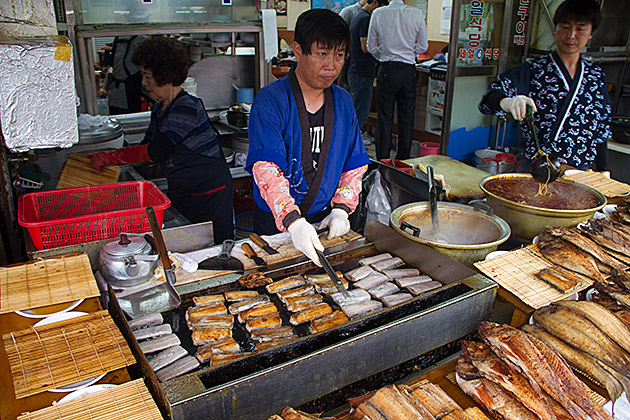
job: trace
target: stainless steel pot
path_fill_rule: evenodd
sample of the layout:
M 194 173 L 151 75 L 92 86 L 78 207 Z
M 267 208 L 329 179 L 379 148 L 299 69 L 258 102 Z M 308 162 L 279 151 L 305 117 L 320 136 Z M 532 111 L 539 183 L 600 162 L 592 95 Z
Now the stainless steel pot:
M 101 250 L 99 257 L 100 268 L 100 272 L 105 279 L 113 286 L 118 287 L 128 287 L 137 285 L 150 279 L 153 275 L 158 263 L 159 256 L 154 254 L 151 246 L 142 236 L 133 236 L 126 234 L 120 234 L 118 238 L 113 239 L 107 242 Z
M 390 225 L 402 235 L 429 246 L 463 265 L 469 265 L 484 258 L 490 252 L 496 250 L 498 246 L 510 237 L 510 226 L 501 218 L 483 211 L 476 210 L 471 206 L 456 203 L 444 202 L 438 202 L 439 233 L 433 232 L 429 202 L 418 202 L 404 205 L 394 210 L 390 217 Z
M 571 181 L 563 180 L 558 180 L 548 186 L 560 183 L 568 183 L 575 192 L 581 192 L 590 194 L 597 199 L 598 205 L 584 209 L 572 210 L 562 210 L 533 206 L 519 203 L 494 194 L 486 189 L 486 185 L 489 181 L 499 179 L 532 179 L 530 174 L 515 174 L 500 174 L 487 177 L 480 181 L 480 187 L 486 196 L 487 201 L 497 215 L 505 219 L 512 229 L 512 234 L 515 238 L 528 241 L 540 233 L 543 227 L 548 226 L 574 227 L 581 222 L 590 219 L 596 211 L 602 209 L 607 203 L 606 197 L 598 191 L 588 186 Z

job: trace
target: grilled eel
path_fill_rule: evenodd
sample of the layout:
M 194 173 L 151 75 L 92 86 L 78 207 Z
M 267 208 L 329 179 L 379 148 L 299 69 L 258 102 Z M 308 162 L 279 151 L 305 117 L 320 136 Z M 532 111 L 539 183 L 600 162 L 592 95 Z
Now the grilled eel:
M 266 289 L 268 293 L 274 294 L 280 292 L 282 292 L 302 286 L 306 284 L 306 280 L 300 275 L 294 275 L 278 281 L 266 285 Z
M 232 329 L 230 328 L 206 328 L 202 327 L 200 328 L 194 328 L 192 332 L 192 341 L 195 346 L 198 346 L 211 343 L 215 341 L 229 337 L 231 337 Z
M 536 323 L 550 333 L 573 347 L 578 348 L 609 365 L 625 375 L 630 375 L 630 356 L 617 344 L 589 320 L 574 312 L 566 307 L 553 304 L 536 310 L 533 316 Z
M 333 312 L 332 309 L 328 303 L 323 302 L 314 305 L 311 307 L 299 312 L 292 314 L 289 320 L 291 324 L 296 325 L 316 319 L 330 314 Z
M 337 326 L 350 321 L 349 319 L 342 311 L 338 310 L 330 314 L 323 317 L 318 318 L 311 321 L 310 332 L 314 334 Z
M 273 302 L 266 302 L 254 307 L 244 311 L 240 312 L 237 317 L 239 322 L 242 323 L 251 318 L 256 317 L 271 315 L 278 313 L 278 309 Z
M 277 327 L 282 325 L 282 321 L 278 313 L 272 313 L 274 314 L 257 317 L 247 319 L 245 324 L 247 331 L 252 332 L 255 330 L 266 328 L 272 328 Z
M 315 304 L 319 303 L 323 301 L 323 296 L 319 294 L 314 294 L 310 295 L 300 296 L 286 298 L 285 302 L 287 309 L 291 312 L 299 312 Z
M 491 412 L 497 414 L 502 418 L 508 420 L 536 420 L 539 418 L 526 408 L 516 399 L 506 392 L 503 388 L 492 381 L 481 376 L 474 379 L 470 379 L 472 370 L 468 362 L 465 357 L 461 356 L 457 359 L 456 370 L 456 378 L 458 386 L 468 395 Z M 467 379 L 460 375 L 460 371 L 465 373 Z M 556 418 L 551 414 L 544 418 Z
M 568 363 L 591 377 L 605 388 L 612 401 L 616 401 L 623 392 L 622 384 L 610 373 L 599 365 L 597 359 L 583 352 L 568 345 L 539 326 L 526 324 L 520 328 L 527 333 L 536 337 L 547 344 L 559 353 Z
M 544 281 L 557 289 L 563 293 L 571 293 L 586 281 L 586 284 L 591 284 L 592 280 L 582 276 L 579 274 L 568 270 L 558 265 L 554 265 L 540 270 L 539 272 L 535 273 L 536 277 Z
M 489 346 L 483 343 L 473 342 L 464 342 L 462 345 L 462 352 L 467 361 L 473 364 L 473 365 L 483 377 L 496 383 L 516 397 L 521 404 L 534 413 L 542 420 L 555 420 L 556 417 L 546 402 L 531 386 L 525 377 L 514 371 L 504 362 L 497 356 L 493 353 Z
M 588 415 L 594 420 L 612 420 L 612 418 L 592 397 L 589 389 L 582 381 L 578 379 L 565 362 L 554 350 L 538 339 L 512 327 L 485 321 L 479 324 L 478 330 L 480 334 L 499 356 L 518 366 L 532 384 L 537 384 L 568 411 L 574 419 L 585 419 Z
M 193 297 L 193 302 L 195 306 L 211 306 L 217 303 L 224 303 L 225 299 L 224 295 L 220 294 L 213 295 L 197 296 Z

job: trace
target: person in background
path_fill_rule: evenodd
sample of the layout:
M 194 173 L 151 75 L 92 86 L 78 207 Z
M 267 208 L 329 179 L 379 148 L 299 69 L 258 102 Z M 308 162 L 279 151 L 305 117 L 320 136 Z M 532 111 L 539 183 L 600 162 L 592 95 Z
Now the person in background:
M 90 154 L 92 166 L 100 171 L 106 165 L 126 164 L 152 161 L 158 163 L 168 180 L 168 194 L 174 206 L 192 223 L 212 221 L 215 244 L 234 237 L 232 179 L 215 131 L 210 124 L 202 101 L 181 89 L 181 85 L 187 77 L 190 61 L 183 45 L 174 39 L 162 37 L 154 37 L 143 42 L 134 53 L 132 61 L 141 68 L 143 86 L 148 94 L 157 101 L 151 112 L 151 121 L 141 145 Z
M 352 45 L 350 53 L 350 63 L 348 71 L 348 81 L 360 129 L 368 118 L 371 105 L 374 79 L 377 61 L 372 55 L 367 52 L 367 40 L 370 18 L 373 11 L 377 8 L 388 5 L 388 0 L 368 0 L 362 8 L 355 16 L 350 26 Z
M 267 235 L 288 231 L 295 248 L 319 265 L 316 250 L 323 251 L 323 247 L 312 223 L 322 222 L 320 226 L 329 227 L 328 239 L 347 233 L 351 227 L 348 216 L 357 207 L 362 187 L 362 178 L 369 162 L 362 139 L 351 98 L 347 91 L 333 84 L 343 65 L 350 38 L 348 26 L 339 15 L 327 9 L 312 9 L 301 14 L 297 20 L 293 48 L 298 65 L 287 76 L 263 87 L 254 100 L 249 119 L 249 149 L 246 168 L 253 176 L 256 208 L 254 212 L 254 232 Z
M 135 35 L 133 36 L 119 36 L 114 39 L 112 50 L 112 71 L 110 75 L 110 80 L 108 98 L 109 114 L 113 115 L 133 113 L 141 111 L 141 99 L 142 75 L 138 66 L 132 62 L 132 57 L 137 47 L 147 40 L 147 37 L 143 35 Z
M 344 20 L 348 26 L 350 26 L 355 16 L 362 8 L 366 4 L 367 0 L 361 0 L 345 7 L 338 13 Z M 349 57 L 346 57 L 346 59 L 339 76 L 339 84 L 350 93 L 350 89 L 347 75 L 348 73 L 349 61 Z
M 599 171 L 608 171 L 607 152 L 607 142 L 611 137 L 610 123 L 611 109 L 604 72 L 596 65 L 583 59 L 580 52 L 588 43 L 601 20 L 601 12 L 595 0 L 567 0 L 559 5 L 554 15 L 556 49 L 550 54 L 519 65 L 499 75 L 497 80 L 490 84 L 479 105 L 479 109 L 483 114 L 502 115 L 508 113 L 520 122 L 522 134 L 525 140 L 525 155 L 528 160 L 522 171 L 529 171 L 530 160 L 536 151 L 525 120 L 528 105 L 535 112 L 534 121 L 541 149 L 557 158 L 562 163 L 584 170 L 592 166 Z
M 418 8 L 403 4 L 403 0 L 392 0 L 388 6 L 374 10 L 369 24 L 367 49 L 380 63 L 377 75 L 376 98 L 376 107 L 378 116 L 375 141 L 376 147 L 376 156 L 378 160 L 389 158 L 392 147 L 392 135 L 394 106 L 397 105 L 398 145 L 396 159 L 409 159 L 414 126 L 417 82 L 416 57 L 427 50 L 428 45 L 425 21 L 422 13 Z

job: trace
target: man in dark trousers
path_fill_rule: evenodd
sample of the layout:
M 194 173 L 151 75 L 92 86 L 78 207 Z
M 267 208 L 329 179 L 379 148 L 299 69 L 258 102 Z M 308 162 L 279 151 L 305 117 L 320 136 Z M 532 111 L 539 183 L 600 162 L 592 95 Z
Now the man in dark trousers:
M 389 158 L 392 145 L 392 133 L 394 106 L 397 103 L 398 147 L 396 159 L 409 159 L 414 123 L 417 82 L 416 59 L 417 55 L 426 51 L 428 46 L 425 21 L 422 13 L 419 9 L 404 4 L 402 0 L 392 0 L 388 6 L 375 10 L 371 17 L 368 34 L 367 50 L 381 63 L 377 74 L 376 103 L 378 117 L 375 142 L 377 159 Z

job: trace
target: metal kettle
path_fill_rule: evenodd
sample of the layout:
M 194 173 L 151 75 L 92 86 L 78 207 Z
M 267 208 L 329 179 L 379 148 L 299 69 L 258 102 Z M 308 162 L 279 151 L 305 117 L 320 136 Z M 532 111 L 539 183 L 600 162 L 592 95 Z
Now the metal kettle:
M 113 239 L 107 242 L 101 250 L 99 257 L 100 273 L 113 287 L 128 287 L 137 285 L 151 279 L 158 264 L 159 255 L 155 254 L 153 249 L 149 243 L 143 237 L 138 235 L 121 233 L 118 238 Z

